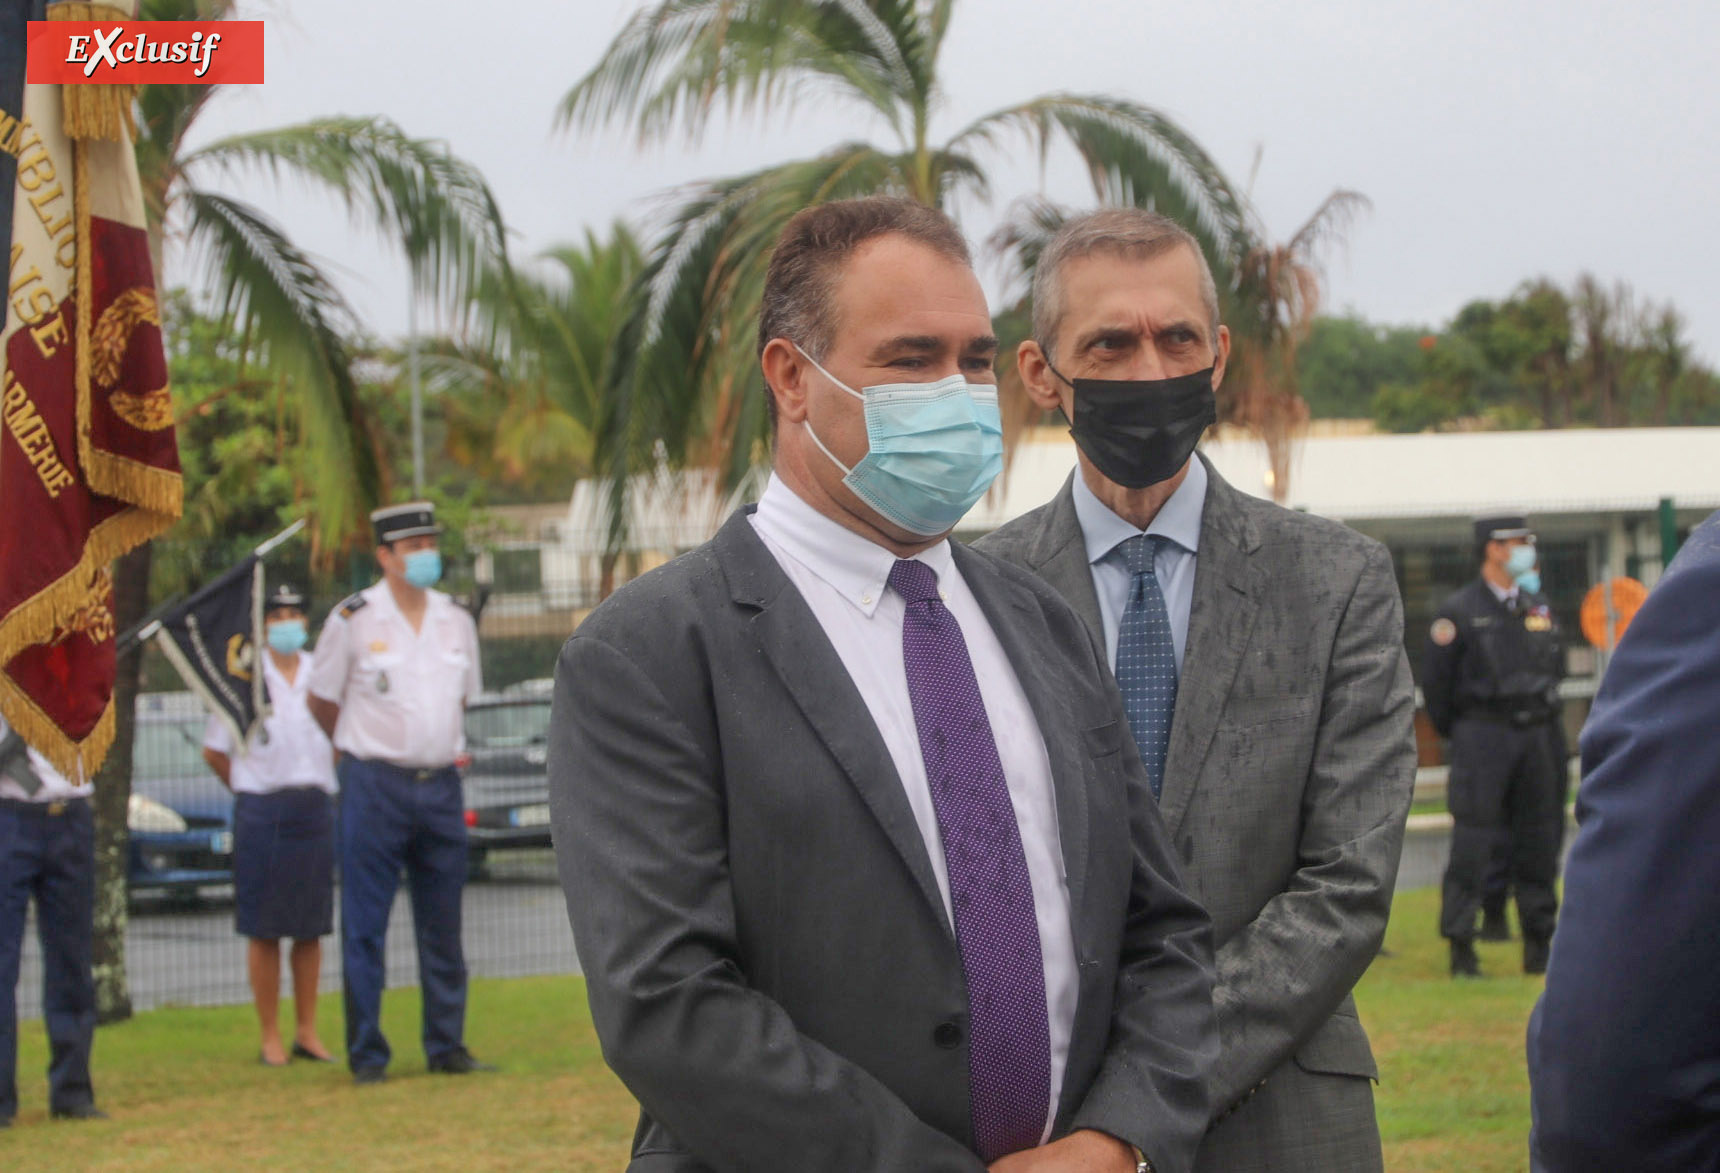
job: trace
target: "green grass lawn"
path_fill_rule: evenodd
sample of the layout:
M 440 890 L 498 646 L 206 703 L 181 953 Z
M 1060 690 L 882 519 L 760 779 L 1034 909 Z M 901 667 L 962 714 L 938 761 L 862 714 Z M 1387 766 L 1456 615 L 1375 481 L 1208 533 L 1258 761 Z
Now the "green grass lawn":
M 15 1128 L 0 1132 L 0 1168 L 11 1170 L 391 1169 L 484 1170 L 543 1168 L 611 1173 L 625 1166 L 633 1120 L 633 1102 L 601 1063 L 578 979 L 475 980 L 471 988 L 468 1037 L 474 1053 L 503 1067 L 499 1075 L 456 1077 L 426 1075 L 417 1042 L 417 991 L 390 990 L 385 1002 L 385 1028 L 397 1052 L 388 1084 L 354 1089 L 343 1068 L 300 1063 L 278 1071 L 257 1064 L 254 1020 L 248 1007 L 159 1010 L 99 1031 L 94 1059 L 98 1097 L 112 1121 L 79 1125 L 46 1121 L 44 1036 L 37 1020 L 20 1024 L 20 1113 Z M 1523 1028 L 1541 982 L 1521 976 L 1517 945 L 1482 946 L 1483 966 L 1498 977 L 1478 983 L 1453 984 L 1446 976 L 1443 944 L 1436 936 L 1437 893 L 1428 890 L 1399 898 L 1387 943 L 1392 955 L 1377 962 L 1356 995 L 1380 1060 L 1379 1110 L 1389 1170 L 1505 1171 L 1526 1168 L 1527 1090 L 1523 1062 Z M 342 1037 L 339 998 L 323 999 L 320 1027 L 331 1045 Z

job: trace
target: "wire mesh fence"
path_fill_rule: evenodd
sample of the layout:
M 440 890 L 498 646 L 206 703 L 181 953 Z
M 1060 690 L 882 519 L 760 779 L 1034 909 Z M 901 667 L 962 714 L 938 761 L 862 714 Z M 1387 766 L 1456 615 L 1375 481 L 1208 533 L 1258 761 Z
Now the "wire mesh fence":
M 189 694 L 153 694 L 141 696 L 134 760 L 126 963 L 132 1004 L 139 1011 L 169 1005 L 232 1005 L 250 1000 L 243 938 L 236 934 L 232 877 L 232 800 L 201 758 L 204 712 Z M 549 696 L 541 687 L 529 686 L 475 704 L 468 715 L 468 761 L 463 774 L 471 850 L 462 910 L 462 932 L 468 968 L 473 976 L 506 977 L 577 972 L 578 966 L 548 836 L 547 779 L 544 772 Z M 386 959 L 389 986 L 418 983 L 413 911 L 403 882 L 391 916 Z M 24 1018 L 41 1015 L 42 965 L 33 918 L 27 930 L 17 994 L 19 1012 Z M 338 990 L 341 977 L 338 873 L 334 933 L 324 941 L 320 986 Z

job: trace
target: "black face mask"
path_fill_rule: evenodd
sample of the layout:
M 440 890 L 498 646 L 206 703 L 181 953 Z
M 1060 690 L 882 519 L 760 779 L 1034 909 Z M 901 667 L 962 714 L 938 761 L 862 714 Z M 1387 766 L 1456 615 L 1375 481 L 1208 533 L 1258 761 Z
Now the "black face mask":
M 1179 377 L 1156 380 L 1067 379 L 1047 362 L 1047 366 L 1074 389 L 1074 417 L 1069 431 L 1083 453 L 1109 480 L 1131 489 L 1142 489 L 1169 479 L 1184 467 L 1206 429 L 1216 421 L 1216 400 L 1212 383 L 1213 367 Z

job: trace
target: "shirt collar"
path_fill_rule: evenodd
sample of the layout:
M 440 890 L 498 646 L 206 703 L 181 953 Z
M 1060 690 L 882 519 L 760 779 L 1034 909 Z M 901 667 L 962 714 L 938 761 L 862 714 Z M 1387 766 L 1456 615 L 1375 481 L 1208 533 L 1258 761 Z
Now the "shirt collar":
M 1483 581 L 1499 602 L 1507 603 L 1518 595 L 1520 589 L 1514 584 L 1509 588 L 1501 588 L 1483 575 Z
M 755 521 L 772 542 L 869 618 L 873 616 L 886 590 L 888 576 L 897 558 L 894 553 L 818 512 L 773 472 L 753 514 Z M 913 556 L 933 569 L 942 583 L 952 567 L 953 559 L 947 539 Z
M 1190 459 L 1187 474 L 1178 488 L 1163 505 L 1146 530 L 1139 530 L 1100 501 L 1087 484 L 1079 468 L 1074 476 L 1073 501 L 1090 565 L 1098 563 L 1124 541 L 1142 534 L 1163 536 L 1190 553 L 1197 552 L 1204 507 L 1204 501 L 1209 478 L 1201 458 L 1195 456 Z

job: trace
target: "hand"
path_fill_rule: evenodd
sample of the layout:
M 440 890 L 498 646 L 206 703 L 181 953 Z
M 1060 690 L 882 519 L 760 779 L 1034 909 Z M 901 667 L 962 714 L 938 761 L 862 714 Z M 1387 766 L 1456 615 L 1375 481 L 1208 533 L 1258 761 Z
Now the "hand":
M 989 1173 L 1134 1173 L 1136 1162 L 1133 1147 L 1120 1140 L 1097 1130 L 1079 1130 L 1062 1139 L 1040 1147 L 1009 1155 L 988 1166 Z

